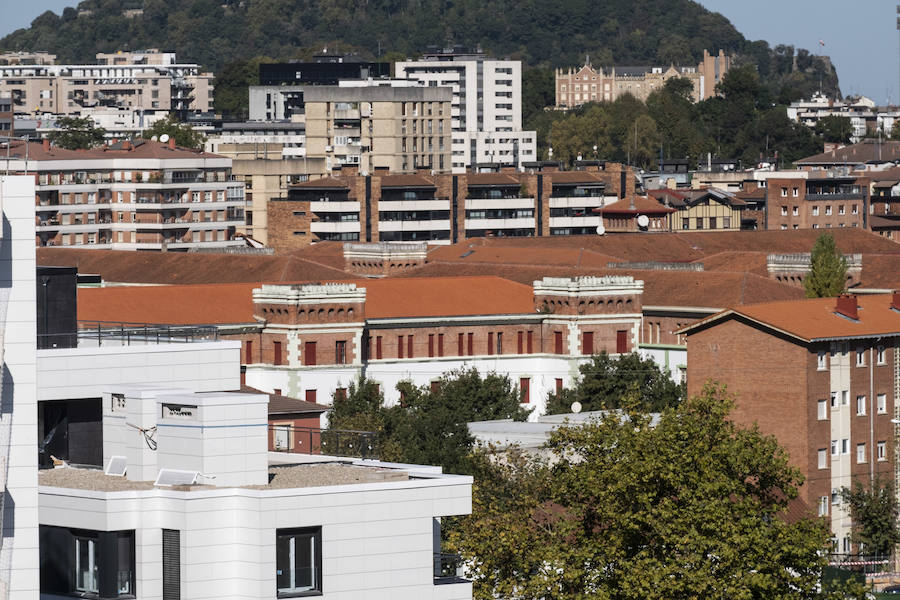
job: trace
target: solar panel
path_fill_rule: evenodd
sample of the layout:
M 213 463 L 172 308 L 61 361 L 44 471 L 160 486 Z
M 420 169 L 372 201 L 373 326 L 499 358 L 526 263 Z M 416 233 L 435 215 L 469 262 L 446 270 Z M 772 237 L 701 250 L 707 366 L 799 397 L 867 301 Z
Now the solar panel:
M 106 475 L 117 476 L 123 476 L 126 474 L 127 466 L 127 458 L 123 456 L 111 456 L 104 471 Z
M 164 486 L 185 485 L 191 485 L 195 483 L 200 472 L 169 469 L 160 469 L 159 473 L 154 485 Z

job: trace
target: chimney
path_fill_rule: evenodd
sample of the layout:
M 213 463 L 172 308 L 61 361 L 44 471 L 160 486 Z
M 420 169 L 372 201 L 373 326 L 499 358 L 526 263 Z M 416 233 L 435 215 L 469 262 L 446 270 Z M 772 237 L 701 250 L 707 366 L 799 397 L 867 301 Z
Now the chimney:
M 837 300 L 835 312 L 841 315 L 854 320 L 859 320 L 858 309 L 858 300 L 856 295 L 850 294 L 842 294 L 837 297 Z
M 900 311 L 900 291 L 895 290 L 892 294 L 891 308 L 895 310 Z
M 51 146 L 50 141 L 48 138 L 43 138 L 42 141 L 42 146 L 44 151 L 49 151 Z
M 176 149 L 176 145 L 174 137 L 170 137 L 168 141 L 168 145 L 169 149 L 174 150 Z

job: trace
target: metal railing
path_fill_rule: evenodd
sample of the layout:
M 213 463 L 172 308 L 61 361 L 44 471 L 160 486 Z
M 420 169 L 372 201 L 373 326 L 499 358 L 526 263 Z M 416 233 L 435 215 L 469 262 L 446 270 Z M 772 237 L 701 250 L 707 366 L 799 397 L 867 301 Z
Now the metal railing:
M 93 321 L 78 321 L 76 333 L 51 333 L 38 335 L 38 344 L 40 348 L 59 348 L 159 344 L 166 343 L 209 341 L 218 339 L 218 328 L 213 325 L 179 325 Z
M 877 554 L 845 554 L 833 553 L 828 555 L 830 566 L 865 574 L 874 574 L 888 572 L 892 571 L 893 559 L 891 555 Z
M 270 424 L 269 429 L 272 441 L 272 450 L 279 452 L 294 453 L 316 455 L 320 454 L 361 458 L 378 458 L 377 433 L 369 431 L 326 429 L 286 425 Z
M 463 559 L 460 555 L 451 553 L 435 552 L 433 555 L 433 572 L 434 584 L 438 585 L 440 584 L 463 583 L 469 581 L 461 576 Z

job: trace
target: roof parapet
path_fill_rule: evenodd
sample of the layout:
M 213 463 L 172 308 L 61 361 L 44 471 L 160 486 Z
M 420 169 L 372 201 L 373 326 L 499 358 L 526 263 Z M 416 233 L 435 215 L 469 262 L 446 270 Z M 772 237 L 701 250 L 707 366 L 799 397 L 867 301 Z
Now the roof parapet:
M 265 284 L 261 287 L 253 290 L 253 304 L 266 303 L 291 304 L 301 304 L 320 303 L 324 301 L 337 302 L 364 303 L 366 298 L 366 288 L 357 288 L 356 283 L 327 283 L 323 284 L 284 285 L 272 284 Z
M 642 293 L 644 285 L 643 281 L 635 279 L 631 276 L 622 275 L 620 276 L 584 276 L 575 278 L 555 277 L 546 277 L 533 283 L 535 295 L 558 295 L 575 296 L 614 292 L 619 293 L 625 292 Z

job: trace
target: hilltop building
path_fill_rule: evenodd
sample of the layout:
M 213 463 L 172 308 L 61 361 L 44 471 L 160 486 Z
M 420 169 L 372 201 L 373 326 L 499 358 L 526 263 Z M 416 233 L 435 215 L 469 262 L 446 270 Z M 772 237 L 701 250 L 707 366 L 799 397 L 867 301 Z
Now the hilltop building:
M 612 102 L 627 93 L 644 102 L 654 90 L 661 89 L 669 79 L 676 77 L 687 78 L 692 84 L 692 98 L 695 103 L 715 96 L 715 88 L 731 67 L 732 58 L 720 50 L 718 55 L 712 56 L 704 49 L 702 62 L 695 66 L 623 66 L 597 69 L 590 64 L 589 57 L 581 68 L 556 69 L 556 109 L 573 108 L 589 102 Z

